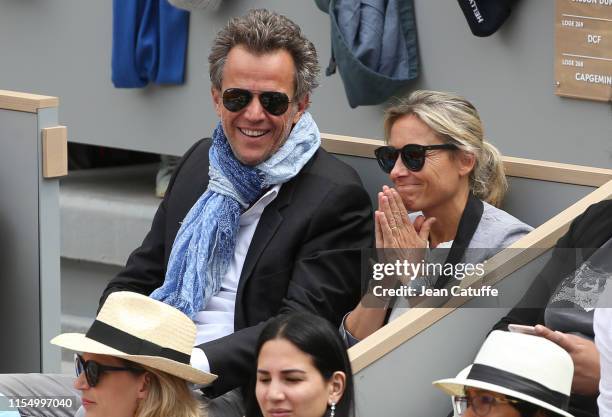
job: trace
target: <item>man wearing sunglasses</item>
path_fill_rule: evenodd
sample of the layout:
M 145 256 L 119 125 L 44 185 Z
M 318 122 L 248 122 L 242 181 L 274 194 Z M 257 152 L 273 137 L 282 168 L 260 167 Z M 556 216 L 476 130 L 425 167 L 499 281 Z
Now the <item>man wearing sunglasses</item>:
M 319 69 L 315 47 L 303 35 L 297 25 L 285 17 L 266 10 L 251 10 L 247 15 L 233 19 L 218 33 L 209 56 L 212 101 L 220 121 L 210 138 L 195 143 L 182 158 L 142 245 L 131 254 L 124 269 L 111 281 L 101 297 L 102 304 L 111 292 L 126 290 L 145 294 L 174 306 L 190 316 L 198 328 L 191 362 L 194 367 L 217 374 L 219 378 L 204 391 L 207 398 L 222 396 L 209 404 L 209 415 L 243 415 L 237 387 L 247 384 L 253 364 L 256 340 L 266 321 L 277 315 L 295 311 L 307 311 L 324 317 L 336 324 L 360 300 L 360 248 L 372 247 L 373 227 L 370 200 L 355 171 L 321 149 L 319 130 L 307 110 L 311 92 L 317 85 Z M 4 386 L 0 378 L 0 394 Z
M 247 384 L 254 361 L 254 348 L 260 331 L 266 321 L 277 315 L 294 311 L 307 311 L 324 317 L 337 324 L 360 298 L 359 248 L 371 247 L 373 227 L 370 201 L 356 172 L 321 149 L 319 130 L 307 110 L 311 92 L 316 87 L 319 69 L 315 47 L 303 35 L 297 25 L 285 17 L 266 10 L 251 10 L 246 16 L 231 20 L 215 39 L 209 57 L 212 100 L 220 121 L 209 140 L 198 141 L 183 157 L 154 220 L 152 228 L 142 245 L 130 257 L 126 267 L 107 287 L 101 302 L 113 291 L 127 290 L 140 292 L 175 306 L 193 319 L 199 329 L 191 365 L 220 376 L 212 386 L 205 388 L 206 396 L 213 397 L 226 393 L 224 401 L 236 393 L 234 389 Z M 208 413 L 216 414 L 213 404 Z

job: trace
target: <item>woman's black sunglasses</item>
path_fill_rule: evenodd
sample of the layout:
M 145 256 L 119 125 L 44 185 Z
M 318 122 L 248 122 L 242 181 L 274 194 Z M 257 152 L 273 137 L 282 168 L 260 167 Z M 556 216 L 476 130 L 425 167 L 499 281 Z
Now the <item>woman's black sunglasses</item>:
M 250 103 L 253 98 L 254 94 L 257 94 L 261 105 L 267 112 L 275 116 L 280 116 L 286 112 L 291 101 L 287 95 L 287 94 L 281 92 L 267 91 L 261 92 L 253 91 L 237 88 L 229 88 L 222 93 L 223 104 L 226 109 L 232 112 L 237 112 L 245 108 Z
M 409 170 L 416 172 L 419 171 L 423 168 L 425 162 L 426 152 L 430 150 L 446 149 L 447 150 L 455 150 L 459 148 L 456 145 L 448 143 L 447 144 L 433 145 L 426 146 L 415 144 L 408 144 L 399 149 L 397 149 L 391 146 L 383 146 L 376 149 L 375 152 L 376 158 L 382 170 L 387 173 L 390 173 L 395 165 L 399 154 L 401 157 L 402 161 Z
M 75 354 L 75 369 L 77 377 L 78 377 L 84 372 L 89 387 L 94 387 L 98 384 L 101 374 L 108 371 L 129 371 L 138 374 L 144 372 L 144 369 L 135 367 L 119 367 L 104 365 L 98 363 L 92 360 L 85 361 L 79 354 Z

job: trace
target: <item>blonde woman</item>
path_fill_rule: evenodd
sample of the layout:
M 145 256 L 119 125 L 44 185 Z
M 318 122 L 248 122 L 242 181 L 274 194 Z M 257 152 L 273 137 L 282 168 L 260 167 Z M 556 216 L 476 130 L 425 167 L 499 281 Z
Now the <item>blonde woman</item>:
M 192 348 L 196 333 L 195 326 L 189 318 L 174 308 L 145 296 L 130 292 L 117 292 L 111 294 L 86 334 L 62 334 L 53 339 L 50 343 L 79 352 L 75 356 L 75 368 L 77 376 L 73 386 L 81 392 L 81 401 L 86 417 L 198 417 L 202 415 L 199 403 L 187 383 L 208 384 L 214 380 L 216 376 L 197 370 L 189 365 Z
M 375 151 L 377 161 L 384 172 L 388 173 L 394 187 L 384 186 L 378 196 L 378 208 L 375 213 L 376 247 L 395 250 L 409 258 L 415 254 L 414 249 L 445 248 L 449 249 L 446 263 L 456 264 L 461 261 L 475 263 L 483 261 L 533 229 L 497 207 L 503 200 L 507 185 L 500 154 L 494 146 L 484 140 L 483 127 L 476 108 L 465 99 L 454 94 L 434 91 L 416 91 L 386 111 L 384 126 L 387 145 L 379 148 Z M 373 305 L 381 306 L 380 300 L 367 300 L 374 294 L 366 294 L 360 303 L 343 321 L 341 332 L 350 346 L 380 328 L 388 317 L 386 308 L 366 308 Z M 440 276 L 430 286 L 441 289 L 451 281 L 449 276 Z M 390 319 L 396 317 L 400 309 L 390 314 Z

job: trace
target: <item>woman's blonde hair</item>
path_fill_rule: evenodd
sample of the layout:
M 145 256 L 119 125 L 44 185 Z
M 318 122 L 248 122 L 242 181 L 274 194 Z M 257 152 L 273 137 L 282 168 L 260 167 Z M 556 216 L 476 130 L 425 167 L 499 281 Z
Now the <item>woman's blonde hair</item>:
M 138 365 L 151 374 L 149 381 L 149 389 L 147 397 L 139 402 L 135 415 L 135 417 L 201 417 L 205 415 L 199 402 L 194 396 L 187 382 L 180 378 L 158 370 L 146 366 Z
M 474 196 L 495 206 L 500 205 L 507 190 L 507 184 L 500 152 L 491 144 L 484 140 L 482 123 L 475 107 L 464 98 L 451 93 L 433 91 L 419 90 L 413 92 L 408 98 L 400 99 L 399 102 L 386 110 L 384 121 L 385 137 L 388 142 L 392 126 L 401 117 L 413 114 L 441 137 L 447 141 L 456 145 L 463 151 L 475 155 L 475 166 L 470 174 L 469 181 L 470 190 Z

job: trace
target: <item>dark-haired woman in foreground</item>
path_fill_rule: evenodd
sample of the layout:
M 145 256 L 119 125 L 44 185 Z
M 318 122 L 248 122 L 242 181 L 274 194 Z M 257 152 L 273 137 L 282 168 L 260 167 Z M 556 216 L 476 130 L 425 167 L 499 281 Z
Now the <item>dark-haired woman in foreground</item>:
M 353 416 L 354 396 L 352 372 L 344 343 L 340 338 L 336 329 L 328 322 L 320 317 L 304 313 L 299 313 L 279 317 L 268 324 L 259 337 L 256 353 L 257 361 L 256 372 L 247 403 L 247 417 L 348 417 Z

